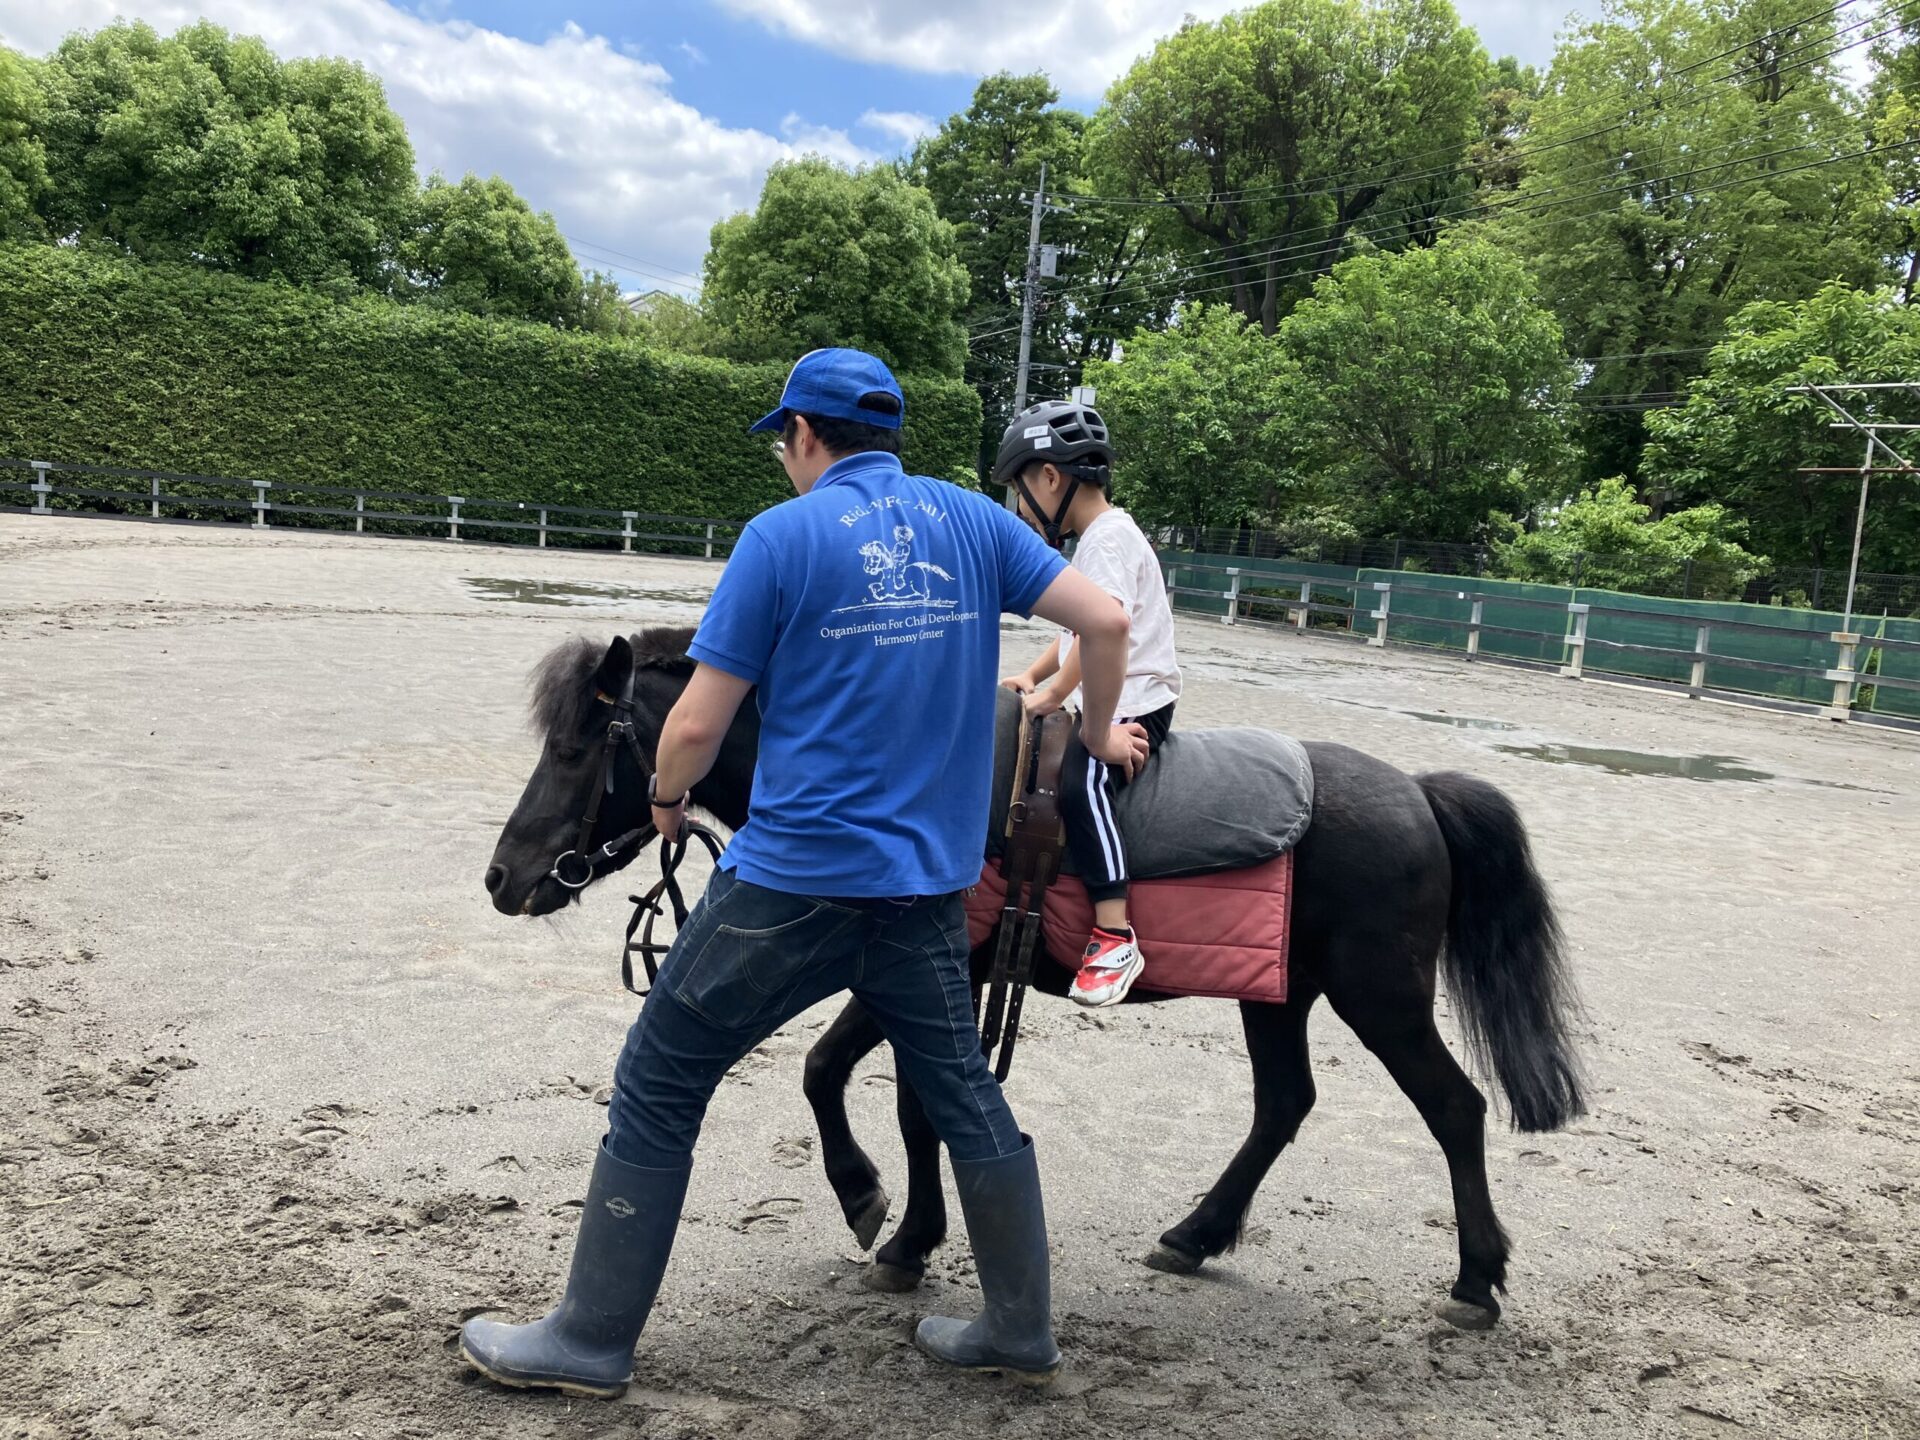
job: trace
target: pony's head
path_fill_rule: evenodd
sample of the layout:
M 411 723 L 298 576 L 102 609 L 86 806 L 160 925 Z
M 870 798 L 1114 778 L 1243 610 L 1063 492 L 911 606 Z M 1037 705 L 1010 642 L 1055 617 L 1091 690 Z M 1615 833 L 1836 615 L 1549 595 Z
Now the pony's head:
M 530 720 L 543 739 L 539 759 L 498 840 L 484 880 L 496 908 L 506 914 L 546 914 L 564 907 L 575 894 L 550 874 L 559 856 L 577 846 L 578 831 L 601 773 L 608 727 L 618 716 L 612 699 L 622 696 L 632 680 L 635 730 L 645 769 L 625 745 L 617 745 L 587 852 L 647 821 L 646 785 L 662 724 L 695 664 L 687 655 L 691 629 L 652 629 L 602 645 L 578 637 L 559 645 L 537 664 L 531 678 Z M 624 866 L 631 852 L 616 862 L 595 865 L 593 880 Z

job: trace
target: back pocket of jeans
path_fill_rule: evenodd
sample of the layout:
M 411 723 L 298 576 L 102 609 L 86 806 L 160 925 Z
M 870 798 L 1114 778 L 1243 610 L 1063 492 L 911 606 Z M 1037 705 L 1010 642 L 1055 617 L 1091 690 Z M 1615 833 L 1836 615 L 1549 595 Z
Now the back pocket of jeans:
M 776 923 L 750 927 L 720 923 L 678 982 L 678 998 L 715 1024 L 736 1030 L 760 1022 L 795 990 L 821 958 L 821 953 L 852 918 L 845 909 L 801 897 L 793 897 L 795 912 L 790 918 L 768 915 Z M 742 915 L 743 920 L 763 917 Z

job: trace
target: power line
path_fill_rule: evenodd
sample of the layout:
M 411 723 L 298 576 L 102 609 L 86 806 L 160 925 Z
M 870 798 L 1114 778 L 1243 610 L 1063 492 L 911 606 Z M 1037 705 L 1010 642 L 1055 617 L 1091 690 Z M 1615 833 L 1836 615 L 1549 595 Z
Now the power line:
M 1744 186 L 1766 183 L 1790 175 L 1879 154 L 1912 149 L 1920 145 L 1920 139 L 1872 149 L 1846 152 L 1796 166 L 1694 189 L 1688 193 L 1695 198 Z M 1611 187 L 1536 206 L 1528 205 L 1482 206 L 1444 219 L 1466 219 L 1477 211 L 1489 213 L 1540 213 L 1608 195 L 1622 193 L 1686 177 L 1690 172 L 1681 172 L 1677 175 L 1641 181 L 1622 187 Z M 1238 281 L 1197 290 L 1178 287 L 1163 292 L 1139 291 L 1134 293 L 1134 299 L 1189 300 L 1242 288 Z M 1215 270 L 1230 268 L 1218 265 Z
M 1685 180 L 1733 166 L 1807 151 L 1815 146 L 1801 145 L 1656 177 L 1641 178 L 1556 199 L 1548 199 L 1555 191 L 1527 200 L 1476 203 L 1430 217 L 1435 225 L 1488 215 L 1535 214 Z M 1312 240 L 1271 252 L 1182 268 L 1150 287 L 1142 286 L 1122 293 L 1134 299 L 1180 299 L 1240 288 L 1241 281 L 1197 291 L 1188 288 L 1189 282 L 1271 261 L 1282 261 L 1325 248 L 1326 240 Z M 1759 184 L 1825 165 L 1911 147 L 1919 142 L 1902 142 L 1873 150 L 1850 151 L 1801 166 L 1790 166 L 1735 181 L 1691 188 L 1688 193 L 1696 198 L 1745 184 Z M 1340 238 L 1343 244 L 1352 239 L 1375 240 L 1392 235 L 1398 227 L 1390 224 L 1370 229 L 1355 226 Z M 1057 290 L 1056 295 L 1070 299 L 1089 292 L 1086 287 Z
M 1388 176 L 1372 182 L 1384 187 L 1420 179 L 1506 164 L 1525 156 L 1545 153 L 1621 130 L 1637 111 L 1633 106 L 1616 114 L 1616 124 L 1536 147 L 1520 147 L 1495 158 L 1462 166 L 1457 163 Z M 1250 197 L 1291 192 L 1291 186 L 1280 184 L 1156 198 L 1067 195 L 1068 202 L 1159 209 L 1184 204 L 1236 203 Z M 1835 15 L 1856 0 L 1845 0 L 1767 31 L 1671 72 L 1677 77 L 1738 54 L 1773 37 Z M 1782 59 L 1822 44 L 1908 8 L 1915 0 L 1899 0 L 1872 17 L 1835 30 L 1831 35 L 1790 50 Z M 1333 183 L 1352 180 L 1378 169 L 1379 165 L 1357 167 L 1323 178 L 1329 188 L 1293 193 L 1300 200 L 1340 193 L 1347 187 Z M 1883 31 L 1786 69 L 1804 69 L 1884 36 Z M 1708 84 L 1734 82 L 1763 62 L 1759 61 L 1689 87 L 1698 96 Z M 1428 155 L 1457 154 L 1460 146 L 1438 146 L 1405 158 L 1413 161 Z
M 1532 205 L 1556 193 L 1564 185 L 1553 190 L 1535 192 L 1524 201 L 1507 202 L 1498 200 L 1479 202 L 1462 211 L 1448 212 L 1444 202 L 1437 208 L 1425 203 L 1418 203 L 1368 215 L 1368 223 L 1377 227 L 1368 231 L 1354 227 L 1340 234 L 1340 222 L 1336 221 L 1300 231 L 1289 231 L 1234 242 L 1202 250 L 1199 256 L 1224 255 L 1230 257 L 1210 264 L 1188 264 L 1178 267 L 1177 274 L 1189 280 L 1257 264 L 1290 259 L 1324 247 L 1331 240 L 1343 242 L 1355 234 L 1375 238 L 1392 233 L 1393 226 L 1378 226 L 1381 220 L 1400 220 L 1413 216 L 1426 223 L 1435 224 L 1476 214 L 1515 208 L 1522 204 Z M 1681 175 L 1701 174 L 1733 164 L 1756 161 L 1804 151 L 1814 146 L 1804 145 L 1762 155 L 1739 156 L 1720 164 L 1677 173 Z M 1847 50 L 1872 43 L 1890 30 L 1836 48 L 1822 56 L 1783 68 L 1783 73 L 1806 68 Z M 1231 255 L 1233 251 L 1251 252 L 1260 246 L 1296 234 L 1315 237 L 1279 251 L 1262 254 Z M 1619 157 L 1607 156 L 1580 166 L 1576 170 L 1598 171 L 1618 166 Z M 1637 182 L 1646 185 L 1658 185 L 1677 177 L 1664 175 Z M 1917 0 L 1902 0 L 1902 6 L 1889 6 L 1876 20 L 1893 10 L 1913 6 Z M 1737 142 L 1711 154 L 1735 154 L 1742 146 Z M 1055 292 L 1059 294 L 1085 293 L 1092 287 L 1083 286 Z M 1601 189 L 1584 198 L 1614 192 Z M 1604 129 L 1592 135 L 1610 133 Z
M 617 264 L 617 268 L 628 269 L 634 273 L 683 288 L 698 289 L 702 277 L 657 262 L 645 260 L 602 245 L 562 233 L 562 237 L 576 251 L 599 252 L 587 254 L 588 259 L 601 264 Z

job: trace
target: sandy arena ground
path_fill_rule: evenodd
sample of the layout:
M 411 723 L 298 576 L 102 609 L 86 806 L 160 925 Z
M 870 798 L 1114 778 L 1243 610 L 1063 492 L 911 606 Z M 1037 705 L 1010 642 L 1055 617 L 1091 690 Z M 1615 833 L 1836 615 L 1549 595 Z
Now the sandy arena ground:
M 1243 1246 L 1190 1280 L 1149 1272 L 1139 1258 L 1212 1181 L 1247 1129 L 1251 1094 L 1235 1008 L 1196 1001 L 1091 1018 L 1047 1002 L 1033 1007 L 1011 1098 L 1043 1148 L 1067 1371 L 1047 1395 L 937 1371 L 909 1345 L 912 1321 L 931 1306 L 970 1314 L 977 1294 L 963 1238 L 948 1242 L 920 1295 L 871 1295 L 816 1159 L 800 1059 L 831 1012 L 812 1011 L 741 1064 L 714 1102 L 677 1251 L 624 1403 L 506 1394 L 474 1380 L 451 1351 L 457 1322 L 480 1307 L 534 1314 L 557 1295 L 613 1059 L 632 1010 L 614 968 L 628 885 L 604 887 L 558 922 L 506 921 L 489 908 L 481 872 L 536 752 L 521 718 L 527 668 L 563 636 L 693 619 L 718 570 L 693 562 L 8 515 L 0 537 L 0 1435 L 37 1437 L 904 1436 L 1920 1436 L 1920 739 L 1416 654 L 1184 621 L 1185 726 L 1249 722 L 1358 745 L 1410 769 L 1467 768 L 1517 797 L 1561 906 L 1586 998 L 1595 1113 L 1562 1136 L 1490 1135 L 1494 1198 L 1517 1246 L 1507 1320 L 1492 1333 L 1458 1333 L 1433 1318 L 1455 1264 L 1444 1163 L 1408 1103 L 1325 1008 L 1315 1018 L 1319 1105 L 1257 1199 Z M 855 1122 L 903 1202 L 890 1066 L 879 1054 L 854 1079 Z M 1569 746 L 1726 759 L 1718 782 L 1575 763 Z M 1022 663 L 1043 634 L 1014 625 L 1008 647 Z

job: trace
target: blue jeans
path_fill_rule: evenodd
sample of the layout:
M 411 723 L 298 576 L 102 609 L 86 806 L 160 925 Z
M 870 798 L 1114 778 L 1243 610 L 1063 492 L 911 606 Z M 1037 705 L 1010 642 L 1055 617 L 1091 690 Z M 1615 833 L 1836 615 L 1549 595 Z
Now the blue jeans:
M 979 1047 L 969 983 L 967 926 L 960 896 L 926 897 L 909 902 L 832 900 L 769 890 L 717 870 L 666 959 L 616 1065 L 606 1147 L 616 1158 L 635 1166 L 669 1169 L 690 1158 L 710 1098 L 728 1069 L 794 1015 L 842 991 L 851 990 L 877 1022 L 894 1049 L 897 1077 L 915 1089 L 936 1132 L 957 1161 L 982 1161 L 1016 1153 L 1024 1144 L 1017 1125 Z

